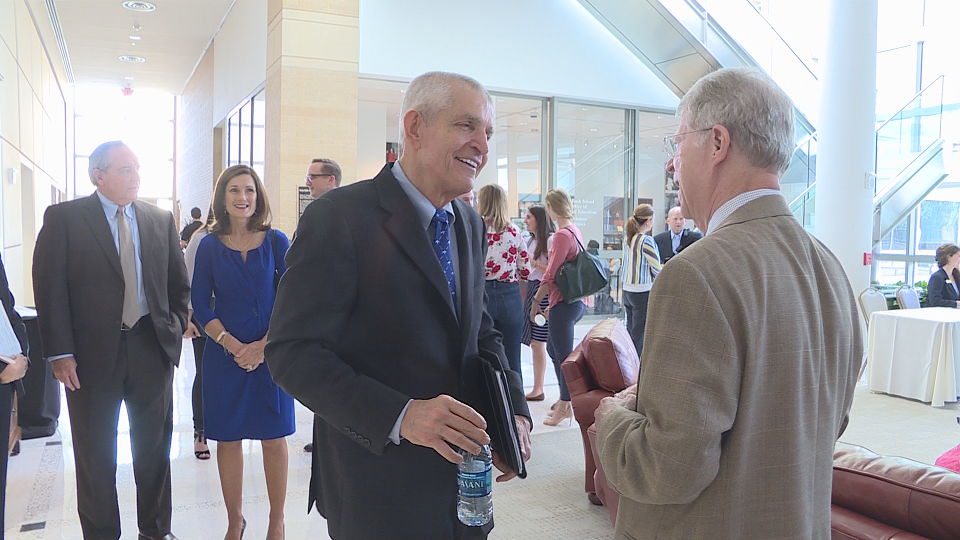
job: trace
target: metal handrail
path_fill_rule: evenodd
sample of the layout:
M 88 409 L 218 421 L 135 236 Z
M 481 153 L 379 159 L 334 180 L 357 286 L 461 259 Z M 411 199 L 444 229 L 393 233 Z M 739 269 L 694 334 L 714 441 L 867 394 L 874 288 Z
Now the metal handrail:
M 876 131 L 878 132 L 901 113 L 911 104 L 927 90 L 939 81 L 944 78 L 944 75 L 940 75 L 933 81 L 917 93 L 911 98 L 897 111 L 893 114 L 878 127 Z M 942 100 L 941 105 L 942 107 Z
M 794 205 L 801 201 L 805 197 L 807 196 L 808 192 L 815 188 L 817 182 L 813 182 L 799 195 L 792 201 L 790 203 L 787 207 L 792 209 Z

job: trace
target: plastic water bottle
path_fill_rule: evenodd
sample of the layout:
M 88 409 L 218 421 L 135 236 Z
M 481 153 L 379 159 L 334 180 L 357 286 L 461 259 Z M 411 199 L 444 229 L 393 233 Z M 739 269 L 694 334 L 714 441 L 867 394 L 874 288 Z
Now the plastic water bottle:
M 483 445 L 479 455 L 474 455 L 462 449 L 459 451 L 464 460 L 458 467 L 457 477 L 458 485 L 458 493 L 457 516 L 462 523 L 468 526 L 481 526 L 489 522 L 493 514 L 492 487 L 492 455 L 488 445 Z

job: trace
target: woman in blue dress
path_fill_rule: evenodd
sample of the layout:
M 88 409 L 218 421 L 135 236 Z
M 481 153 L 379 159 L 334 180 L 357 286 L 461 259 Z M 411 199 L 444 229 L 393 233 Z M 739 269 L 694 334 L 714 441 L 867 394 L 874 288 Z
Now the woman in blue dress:
M 274 383 L 263 353 L 275 297 L 275 279 L 285 271 L 283 259 L 290 243 L 283 233 L 270 228 L 270 209 L 261 180 L 253 169 L 243 164 L 225 169 L 218 179 L 213 198 L 214 223 L 198 247 L 192 286 L 192 301 L 196 318 L 204 327 L 209 339 L 203 354 L 203 408 L 206 438 L 217 441 L 217 463 L 228 520 L 227 540 L 242 538 L 246 522 L 242 514 L 243 439 L 261 440 L 270 513 L 267 539 L 272 540 L 283 538 L 283 518 L 288 466 L 286 437 L 295 431 L 294 400 Z M 212 296 L 216 298 L 215 307 L 210 308 Z

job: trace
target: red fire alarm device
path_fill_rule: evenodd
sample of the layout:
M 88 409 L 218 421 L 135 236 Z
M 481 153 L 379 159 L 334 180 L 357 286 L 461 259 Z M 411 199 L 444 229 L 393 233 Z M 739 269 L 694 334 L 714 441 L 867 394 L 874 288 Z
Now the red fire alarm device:
M 122 89 L 122 92 L 124 96 L 131 96 L 133 93 L 133 89 L 129 87 L 126 87 Z
M 868 266 L 872 264 L 872 253 L 866 253 L 866 251 L 863 255 L 863 264 L 864 266 Z

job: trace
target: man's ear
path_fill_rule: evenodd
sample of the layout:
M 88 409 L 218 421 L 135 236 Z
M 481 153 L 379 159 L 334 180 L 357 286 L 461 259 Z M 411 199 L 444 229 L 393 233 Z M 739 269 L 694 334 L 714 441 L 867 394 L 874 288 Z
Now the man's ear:
M 712 128 L 708 141 L 712 151 L 714 164 L 718 164 L 727 158 L 731 142 L 730 134 L 726 127 L 718 124 Z
M 424 119 L 421 112 L 410 109 L 404 116 L 402 120 L 404 125 L 404 132 L 406 139 L 404 142 L 404 148 L 405 150 L 408 146 L 417 150 L 420 146 L 421 131 L 425 125 Z

